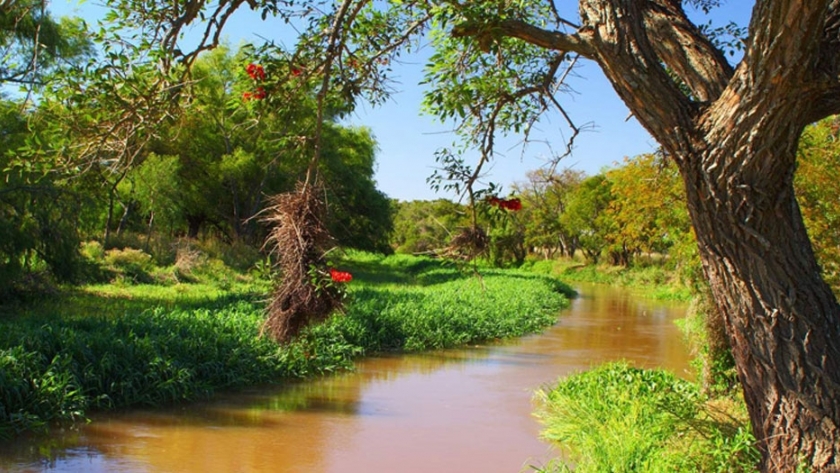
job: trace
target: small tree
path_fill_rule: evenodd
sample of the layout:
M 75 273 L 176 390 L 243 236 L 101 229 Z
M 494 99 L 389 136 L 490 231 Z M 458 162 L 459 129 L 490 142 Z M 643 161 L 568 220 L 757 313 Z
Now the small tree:
M 590 260 L 597 263 L 608 244 L 606 235 L 611 222 L 607 217 L 606 211 L 612 200 L 609 182 L 604 175 L 599 174 L 586 179 L 569 195 L 566 210 L 560 217 L 560 221 L 569 232 L 576 236 L 582 250 Z
M 549 259 L 557 252 L 568 257 L 573 257 L 579 245 L 578 236 L 564 225 L 561 217 L 567 210 L 569 198 L 584 179 L 583 172 L 566 169 L 559 173 L 541 169 L 527 173 L 527 182 L 517 183 L 514 187 L 515 191 L 520 194 L 523 202 L 523 219 L 526 223 L 525 234 L 525 242 L 532 251 L 543 252 Z

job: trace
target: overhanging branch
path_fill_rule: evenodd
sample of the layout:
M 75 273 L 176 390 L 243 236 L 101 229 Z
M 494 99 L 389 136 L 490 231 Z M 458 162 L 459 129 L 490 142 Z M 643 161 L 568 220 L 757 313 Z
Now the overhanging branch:
M 577 53 L 584 57 L 591 57 L 594 51 L 584 38 L 575 33 L 569 34 L 552 31 L 537 27 L 521 20 L 510 19 L 491 24 L 467 21 L 455 26 L 452 31 L 452 37 L 481 37 L 489 34 L 495 37 L 508 37 L 520 39 L 528 43 L 548 49 L 560 51 L 569 51 Z

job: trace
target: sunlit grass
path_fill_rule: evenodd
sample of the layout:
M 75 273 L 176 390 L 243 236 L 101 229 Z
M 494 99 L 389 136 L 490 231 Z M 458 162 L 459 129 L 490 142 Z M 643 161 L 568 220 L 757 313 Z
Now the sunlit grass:
M 539 405 L 537 416 L 544 425 L 543 436 L 561 446 L 577 473 L 602 472 L 640 472 L 753 471 L 758 459 L 758 453 L 748 427 L 747 415 L 739 404 L 720 400 L 711 401 L 704 398 L 696 385 L 662 370 L 645 370 L 633 368 L 624 363 L 611 363 L 560 380 L 557 384 L 540 390 L 537 395 Z M 559 461 L 540 471 L 573 471 Z
M 674 271 L 670 271 L 660 264 L 635 265 L 628 267 L 619 266 L 586 264 L 572 259 L 557 259 L 555 260 L 539 260 L 528 262 L 523 266 L 536 273 L 551 275 L 568 282 L 581 282 L 603 284 L 630 288 L 641 296 L 661 300 L 690 301 L 693 297 L 692 290 L 674 279 Z
M 512 271 L 487 271 L 479 278 L 440 261 L 402 256 L 387 258 L 353 252 L 338 264 L 354 273 L 354 281 L 347 286 L 349 299 L 346 312 L 305 330 L 291 344 L 280 346 L 258 334 L 265 315 L 263 299 L 268 284 L 248 278 L 233 282 L 159 285 L 93 285 L 71 290 L 16 310 L 14 315 L 0 318 L 0 434 L 10 435 L 20 431 L 42 427 L 54 421 L 80 420 L 92 409 L 161 404 L 207 397 L 216 390 L 323 374 L 351 368 L 355 357 L 385 351 L 417 351 L 511 337 L 538 331 L 556 321 L 559 309 L 565 306 L 570 289 L 550 277 Z

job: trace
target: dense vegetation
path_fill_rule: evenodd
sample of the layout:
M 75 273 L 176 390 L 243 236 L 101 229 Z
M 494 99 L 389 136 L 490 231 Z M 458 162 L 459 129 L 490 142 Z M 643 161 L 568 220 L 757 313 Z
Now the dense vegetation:
M 716 472 L 753 471 L 759 457 L 754 438 L 747 427 L 747 416 L 743 406 L 731 405 L 726 399 L 706 399 L 694 384 L 661 370 L 641 370 L 622 363 L 611 363 L 566 378 L 538 392 L 539 405 L 537 415 L 545 426 L 542 436 L 558 443 L 575 466 L 573 470 L 561 462 L 554 462 L 541 471 L 561 472 L 576 471 L 581 473 L 596 472 Z
M 74 115 L 65 98 L 46 97 L 36 107 L 29 102 L 0 96 L 0 173 L 0 297 L 14 297 L 34 277 L 47 277 L 62 282 L 84 281 L 87 275 L 79 251 L 81 241 L 98 240 L 106 249 L 126 247 L 125 234 L 145 235 L 146 241 L 133 247 L 149 252 L 153 236 L 198 238 L 209 236 L 236 245 L 243 244 L 259 248 L 268 233 L 260 218 L 268 196 L 292 190 L 309 164 L 299 140 L 308 133 L 314 106 L 302 90 L 296 106 L 270 112 L 252 101 L 242 101 L 242 91 L 253 86 L 243 55 L 221 47 L 195 62 L 193 89 L 184 112 L 163 120 L 143 144 L 136 147 L 128 163 L 117 158 L 76 157 L 88 128 L 79 120 L 96 120 L 95 114 L 104 110 L 85 110 L 82 117 Z M 390 200 L 376 188 L 373 176 L 375 165 L 375 142 L 368 129 L 347 128 L 330 121 L 323 129 L 324 142 L 320 167 L 330 213 L 329 228 L 338 245 L 388 253 L 392 221 Z
M 255 274 L 248 275 L 228 269 L 229 278 L 220 278 L 225 265 L 213 260 L 178 270 L 196 277 L 195 283 L 96 285 L 83 287 L 0 317 L 0 434 L 5 435 L 57 421 L 78 420 L 91 410 L 136 405 L 153 405 L 205 397 L 215 390 L 322 374 L 352 368 L 352 360 L 362 355 L 388 351 L 413 351 L 448 347 L 534 333 L 555 322 L 559 308 L 565 307 L 571 289 L 551 278 L 508 270 L 483 270 L 481 280 L 441 261 L 409 256 L 384 257 L 365 253 L 352 253 L 340 262 L 354 277 L 346 292 L 351 301 L 344 314 L 306 330 L 290 344 L 281 345 L 258 335 L 264 316 L 263 298 L 268 283 Z
M 704 285 L 693 231 L 690 226 L 682 182 L 673 163 L 663 155 L 647 154 L 626 159 L 621 163 L 592 177 L 570 170 L 555 172 L 540 170 L 529 173 L 527 180 L 514 185 L 511 195 L 521 199 L 522 211 L 501 211 L 486 201 L 478 203 L 479 224 L 485 228 L 491 239 L 485 258 L 498 265 L 521 265 L 527 257 L 529 264 L 539 259 L 578 258 L 578 262 L 601 263 L 616 267 L 639 266 L 660 266 L 669 269 L 678 282 L 689 287 Z M 824 120 L 807 128 L 799 153 L 800 165 L 795 177 L 798 200 L 825 278 L 836 289 L 840 289 L 838 277 L 840 230 L 838 201 L 830 197 L 839 191 L 840 175 L 840 117 Z M 434 253 L 447 247 L 456 229 L 469 225 L 470 207 L 447 200 L 396 202 L 393 243 L 396 251 L 406 253 Z

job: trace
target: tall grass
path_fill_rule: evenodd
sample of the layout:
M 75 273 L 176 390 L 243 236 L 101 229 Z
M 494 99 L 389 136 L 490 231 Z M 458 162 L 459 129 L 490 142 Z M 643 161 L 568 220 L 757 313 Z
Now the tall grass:
M 52 422 L 80 420 L 92 409 L 171 403 L 210 396 L 216 390 L 318 375 L 352 368 L 353 359 L 366 354 L 396 350 L 414 351 L 453 346 L 533 333 L 553 323 L 571 290 L 551 278 L 512 271 L 488 271 L 480 278 L 468 276 L 438 261 L 403 256 L 388 258 L 353 253 L 342 264 L 354 272 L 354 280 L 348 288 L 350 300 L 345 314 L 304 330 L 293 342 L 282 346 L 257 335 L 265 315 L 258 284 L 221 288 L 205 285 L 146 286 L 95 286 L 60 296 L 12 316 L 0 317 L 0 435 L 9 436 L 24 430 L 41 428 Z
M 746 413 L 740 412 L 740 418 L 730 415 L 738 409 L 710 401 L 702 397 L 697 386 L 662 370 L 645 370 L 633 368 L 625 363 L 612 363 L 562 379 L 554 386 L 538 391 L 537 396 L 540 406 L 536 415 L 544 425 L 543 436 L 560 444 L 577 473 L 600 472 L 714 472 L 753 471 L 759 458 L 746 422 Z M 557 462 L 544 471 L 572 471 L 567 465 Z

